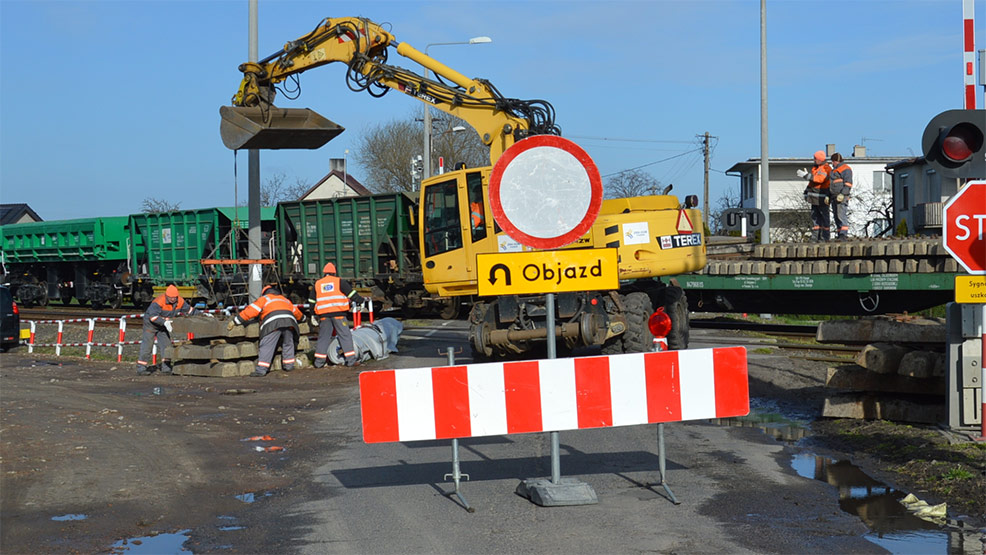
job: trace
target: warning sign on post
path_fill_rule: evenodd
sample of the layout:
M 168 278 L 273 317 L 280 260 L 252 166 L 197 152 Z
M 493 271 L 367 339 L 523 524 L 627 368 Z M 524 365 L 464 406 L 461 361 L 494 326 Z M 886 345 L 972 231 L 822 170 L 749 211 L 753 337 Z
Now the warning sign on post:
M 619 288 L 617 250 L 611 249 L 593 249 L 483 254 L 477 255 L 478 283 L 478 292 L 480 296 L 527 294 L 541 294 L 573 291 L 614 290 Z

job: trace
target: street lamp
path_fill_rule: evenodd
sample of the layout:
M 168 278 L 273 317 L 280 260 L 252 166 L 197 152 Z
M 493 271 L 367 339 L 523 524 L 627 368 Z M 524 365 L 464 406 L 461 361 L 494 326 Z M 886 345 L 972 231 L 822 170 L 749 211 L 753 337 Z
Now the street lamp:
M 431 148 L 431 120 L 430 105 L 426 102 L 424 106 L 424 118 L 423 171 L 422 173 L 423 179 L 431 176 L 431 166 L 430 162 Z M 475 44 L 492 43 L 492 38 L 485 36 L 472 37 L 467 41 L 454 42 L 434 43 L 427 44 L 424 50 L 425 56 L 428 56 L 428 51 L 431 46 L 456 45 L 470 45 Z M 424 65 L 424 79 L 427 80 L 429 75 L 429 69 Z

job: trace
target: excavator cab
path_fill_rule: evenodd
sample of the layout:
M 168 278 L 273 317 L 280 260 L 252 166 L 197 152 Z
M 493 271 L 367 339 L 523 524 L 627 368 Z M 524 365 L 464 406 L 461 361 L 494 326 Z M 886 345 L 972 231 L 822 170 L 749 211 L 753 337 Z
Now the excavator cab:
M 220 108 L 221 123 L 220 132 L 224 145 L 231 150 L 301 149 L 317 149 L 343 132 L 344 128 L 308 108 L 281 108 L 269 105 L 250 107 L 224 106 Z

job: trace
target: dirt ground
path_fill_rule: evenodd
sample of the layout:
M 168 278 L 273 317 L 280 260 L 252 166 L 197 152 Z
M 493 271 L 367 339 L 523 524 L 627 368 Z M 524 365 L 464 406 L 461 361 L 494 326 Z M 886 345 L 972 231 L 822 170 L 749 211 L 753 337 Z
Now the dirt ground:
M 103 551 L 117 539 L 152 535 L 169 527 L 179 514 L 187 521 L 206 520 L 220 503 L 233 516 L 244 504 L 235 496 L 286 489 L 315 462 L 317 440 L 310 425 L 314 415 L 329 409 L 335 400 L 338 383 L 355 378 L 356 370 L 300 370 L 274 373 L 263 379 L 186 378 L 167 376 L 136 377 L 131 364 L 91 362 L 63 357 L 9 353 L 0 355 L 0 488 L 4 492 L 0 501 L 0 553 L 74 552 L 87 553 Z M 51 519 L 65 515 L 86 515 L 87 536 L 71 533 L 78 521 Z M 74 538 L 71 546 L 50 542 L 58 535 Z M 271 441 L 248 441 L 252 436 L 273 436 Z M 257 451 L 256 447 L 280 447 L 284 450 Z M 208 507 L 208 514 L 195 515 L 200 506 Z
M 215 379 L 162 376 L 136 377 L 131 365 L 17 352 L 0 356 L 0 553 L 101 552 L 118 540 L 171 531 L 175 521 L 206 521 L 219 508 L 232 518 L 245 506 L 237 496 L 292 490 L 319 463 L 321 438 L 316 436 L 314 422 L 340 401 L 342 387 L 356 379 L 357 369 L 278 371 L 265 378 Z M 948 502 L 951 513 L 970 515 L 981 527 L 986 519 L 986 445 L 949 443 L 949 437 L 937 429 L 877 422 L 831 420 L 815 422 L 810 448 L 852 461 L 868 474 L 898 489 L 911 491 L 931 503 Z M 826 364 L 751 354 L 749 361 L 751 396 L 770 400 L 785 413 L 811 422 L 822 410 Z M 264 545 L 256 526 L 246 528 L 240 537 L 240 545 Z M 74 531 L 82 527 L 78 521 L 52 519 L 66 515 L 86 515 L 84 536 Z M 271 436 L 271 440 L 250 440 L 257 436 Z

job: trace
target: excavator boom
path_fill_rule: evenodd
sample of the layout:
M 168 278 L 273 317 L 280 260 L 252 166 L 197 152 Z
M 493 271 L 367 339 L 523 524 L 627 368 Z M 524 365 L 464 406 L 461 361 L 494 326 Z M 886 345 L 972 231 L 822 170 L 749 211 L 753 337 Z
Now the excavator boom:
M 390 32 L 364 18 L 326 18 L 309 34 L 288 43 L 279 51 L 256 63 L 248 62 L 238 67 L 244 76 L 230 106 L 221 108 L 221 137 L 229 149 L 249 148 L 253 149 L 318 148 L 342 132 L 342 127 L 308 109 L 286 109 L 273 106 L 278 84 L 310 69 L 337 62 L 348 65 L 346 80 L 350 90 L 367 92 L 378 97 L 396 89 L 466 121 L 479 133 L 482 142 L 489 147 L 492 163 L 516 141 L 530 134 L 559 134 L 550 103 L 538 100 L 525 101 L 503 97 L 487 80 L 469 78 L 395 38 Z M 427 79 L 412 71 L 386 63 L 390 50 L 434 72 L 436 80 Z

